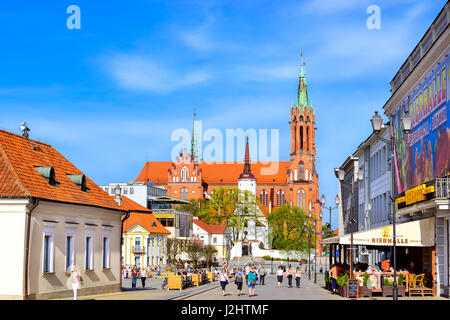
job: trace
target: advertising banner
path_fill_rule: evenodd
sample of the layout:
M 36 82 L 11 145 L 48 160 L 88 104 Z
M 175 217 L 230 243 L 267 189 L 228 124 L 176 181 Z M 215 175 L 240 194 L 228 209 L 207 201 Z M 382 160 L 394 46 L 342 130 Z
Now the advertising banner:
M 412 118 L 412 126 L 411 131 L 406 140 L 397 144 L 395 149 L 396 167 L 396 195 L 431 180 L 448 175 L 450 170 L 450 150 L 449 146 L 450 132 L 447 120 L 450 116 L 448 92 L 449 88 L 448 74 L 450 73 L 450 55 L 438 62 L 433 70 L 422 78 L 418 87 L 412 89 L 393 114 L 393 125 L 395 138 L 399 139 L 404 136 L 400 122 L 402 114 L 409 114 Z

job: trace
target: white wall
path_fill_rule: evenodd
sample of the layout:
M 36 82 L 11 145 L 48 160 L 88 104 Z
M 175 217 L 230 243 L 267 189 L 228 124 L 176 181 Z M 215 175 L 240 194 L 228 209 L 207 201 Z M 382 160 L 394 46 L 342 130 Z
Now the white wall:
M 26 222 L 26 207 L 27 200 L 0 200 L 0 255 L 1 259 L 0 268 L 0 299 L 12 298 L 21 299 L 23 295 L 24 265 L 25 236 Z

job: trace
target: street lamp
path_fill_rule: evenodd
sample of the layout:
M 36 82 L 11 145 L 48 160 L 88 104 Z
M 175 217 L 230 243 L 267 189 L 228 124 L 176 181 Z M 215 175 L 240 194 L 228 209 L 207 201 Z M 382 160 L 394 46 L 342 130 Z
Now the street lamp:
M 311 236 L 310 235 L 310 228 L 311 227 L 307 226 L 308 238 L 308 279 L 311 280 L 311 275 L 310 268 L 311 270 L 310 261 L 310 240 Z M 309 220 L 311 220 L 312 214 L 312 213 L 310 210 L 308 214 Z
M 317 242 L 316 236 L 317 238 L 317 232 L 316 225 L 317 221 L 318 220 L 314 219 L 314 236 L 315 234 L 314 241 L 314 268 L 315 266 L 314 275 L 314 284 L 317 284 L 317 250 L 316 246 Z M 319 213 L 320 220 L 321 220 L 323 216 L 322 209 Z
M 412 121 L 412 117 L 408 114 L 403 114 L 401 118 L 401 125 L 404 135 L 401 139 L 396 139 L 394 134 L 392 131 L 390 140 L 379 136 L 382 126 L 382 120 L 381 116 L 379 116 L 376 110 L 374 115 L 370 120 L 372 125 L 373 131 L 377 136 L 378 139 L 386 143 L 390 147 L 391 155 L 391 178 L 392 182 L 391 199 L 391 207 L 393 223 L 393 266 L 394 270 L 393 295 L 393 300 L 398 300 L 397 276 L 396 271 L 396 222 L 395 205 L 395 201 L 394 194 L 395 190 L 394 153 L 394 148 L 396 144 L 401 142 L 405 140 L 411 129 Z M 391 114 L 390 121 L 390 125 L 393 125 L 394 119 Z
M 340 200 L 338 195 L 336 195 L 335 200 L 336 206 L 334 207 L 327 207 L 325 206 L 326 200 L 326 198 L 324 194 L 323 194 L 320 200 L 324 208 L 328 209 L 329 211 L 329 225 L 331 230 L 331 214 L 332 210 L 337 209 L 340 203 Z

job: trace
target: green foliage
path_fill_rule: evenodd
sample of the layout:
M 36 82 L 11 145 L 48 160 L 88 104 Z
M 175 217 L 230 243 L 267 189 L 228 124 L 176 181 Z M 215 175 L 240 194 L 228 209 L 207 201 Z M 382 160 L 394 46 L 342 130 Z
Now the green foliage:
M 263 242 L 260 242 L 259 245 L 259 249 L 264 249 L 264 246 Z
M 268 216 L 267 218 L 270 228 L 272 231 L 272 248 L 283 250 L 297 250 L 306 252 L 308 248 L 308 239 L 312 248 L 314 245 L 314 239 L 313 222 L 310 221 L 304 211 L 297 207 L 286 204 L 284 206 L 280 207 Z
M 338 276 L 337 279 L 337 284 L 341 287 L 347 286 L 348 280 L 349 280 L 349 276 L 350 275 L 346 274 L 342 276 Z
M 405 276 L 401 273 L 400 273 L 397 278 L 397 282 L 398 286 L 402 286 L 403 284 L 404 279 L 405 281 Z
M 331 283 L 332 281 L 330 276 L 328 272 L 325 272 L 325 282 L 327 283 Z
M 363 286 L 367 286 L 367 282 L 370 276 L 367 272 L 365 273 L 364 274 L 362 284 Z
M 189 258 L 189 260 L 193 261 L 194 266 L 195 268 L 200 257 L 203 253 L 203 245 L 200 244 L 195 242 L 193 242 L 189 244 L 186 249 L 186 252 Z
M 383 285 L 386 286 L 391 286 L 393 285 L 392 281 L 391 283 L 387 277 L 386 277 L 384 278 L 383 279 Z
M 262 257 L 264 260 L 271 260 L 271 257 L 268 255 L 266 255 Z
M 208 267 L 210 266 L 216 253 L 218 252 L 216 248 L 216 247 L 213 246 L 209 244 L 210 245 L 204 245 L 201 251 L 201 253 L 207 262 L 208 263 Z

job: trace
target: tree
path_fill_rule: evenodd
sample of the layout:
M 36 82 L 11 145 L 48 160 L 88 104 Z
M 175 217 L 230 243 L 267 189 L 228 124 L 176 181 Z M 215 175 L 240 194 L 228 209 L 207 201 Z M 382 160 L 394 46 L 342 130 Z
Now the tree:
M 280 207 L 268 216 L 268 220 L 272 236 L 272 248 L 283 250 L 297 250 L 307 252 L 308 248 L 308 236 L 311 246 L 313 246 L 315 239 L 313 228 L 313 222 L 309 220 L 304 211 L 298 207 L 292 206 L 289 204 L 285 204 L 284 206 Z
M 167 238 L 166 239 L 166 251 L 167 261 L 171 263 L 176 263 L 176 261 L 175 261 L 177 258 L 181 253 L 179 249 L 180 249 L 180 244 L 178 240 L 177 239 Z
M 203 246 L 200 244 L 196 242 L 193 242 L 189 244 L 186 249 L 186 252 L 189 258 L 193 263 L 195 269 L 197 266 L 197 264 L 199 259 L 203 253 Z
M 208 245 L 204 245 L 202 249 L 203 256 L 204 256 L 207 262 L 208 267 L 209 269 L 211 265 L 214 257 L 217 252 L 217 248 L 209 244 Z
M 329 223 L 326 223 L 326 224 L 322 226 L 323 239 L 329 238 L 334 236 L 334 234 Z M 329 245 L 323 245 L 323 251 L 329 253 Z

